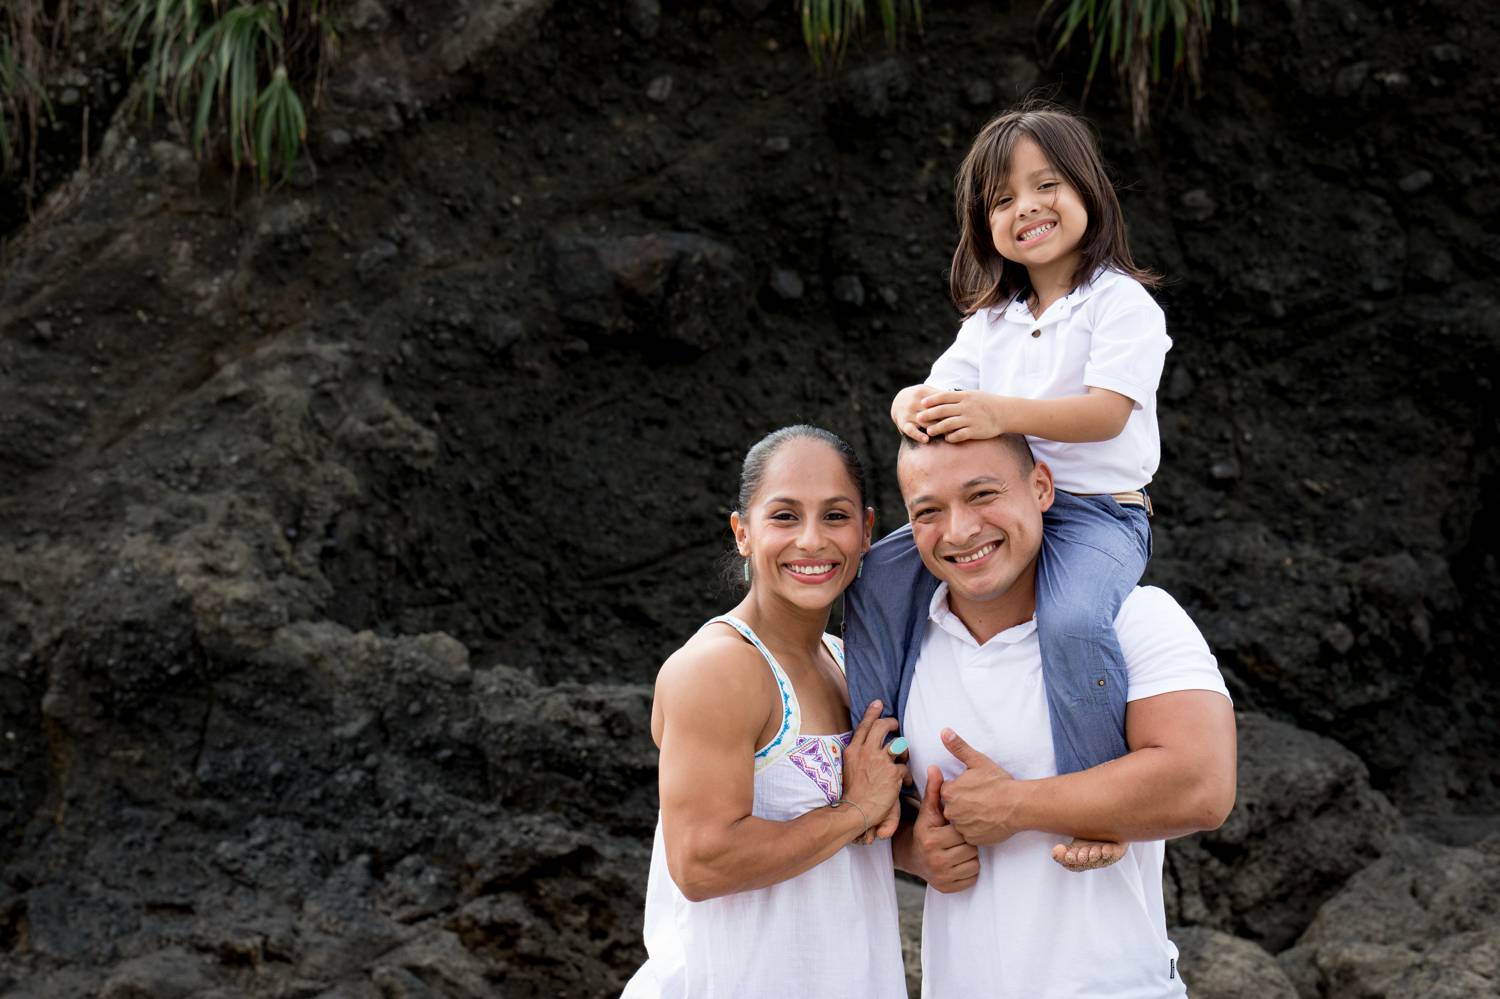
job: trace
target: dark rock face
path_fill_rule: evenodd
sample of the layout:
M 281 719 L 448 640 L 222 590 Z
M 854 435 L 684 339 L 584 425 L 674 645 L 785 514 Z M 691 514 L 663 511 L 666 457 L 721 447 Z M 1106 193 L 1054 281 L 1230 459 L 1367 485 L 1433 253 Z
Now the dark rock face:
M 702 353 L 741 331 L 749 298 L 743 263 L 731 248 L 691 233 L 665 233 L 612 239 L 561 235 L 548 241 L 543 251 L 559 317 L 597 336 L 622 335 L 677 344 Z
M 1235 809 L 1220 829 L 1172 842 L 1168 848 L 1167 878 L 1170 919 L 1237 933 L 1276 952 L 1292 944 L 1322 903 L 1350 877 L 1380 855 L 1399 826 L 1399 816 L 1383 795 L 1370 789 L 1367 770 L 1359 758 L 1333 741 L 1261 716 L 1244 712 L 1238 715 L 1239 779 Z
M 1254 943 L 1231 935 L 1203 927 L 1176 927 L 1169 934 L 1179 949 L 1178 966 L 1195 999 L 1296 999 L 1298 993 L 1272 956 Z
M 1500 871 L 1496 867 L 1500 843 L 1493 835 L 1474 849 L 1445 847 L 1420 838 L 1406 838 L 1394 845 L 1389 855 L 1354 876 L 1340 893 L 1325 904 L 1295 946 L 1279 958 L 1303 996 L 1343 999 L 1366 996 L 1439 997 L 1495 995 L 1500 954 Z
M 932 9 L 923 42 L 890 57 L 870 38 L 834 86 L 815 82 L 794 23 L 764 4 L 447 3 L 428 9 L 358 2 L 316 128 L 317 183 L 230 202 L 227 171 L 142 124 L 116 120 L 82 176 L 9 246 L 0 291 L 0 930 L 0 992 L 25 996 L 610 994 L 641 959 L 638 922 L 656 806 L 648 685 L 657 663 L 727 599 L 713 581 L 740 455 L 764 431 L 801 420 L 840 430 L 868 457 L 883 530 L 900 522 L 885 415 L 892 391 L 920 376 L 957 327 L 946 293 L 953 167 L 995 102 L 1084 68 L 1038 64 L 1034 10 Z M 1239 28 L 1216 30 L 1203 99 L 1162 105 L 1154 136 L 1136 143 L 1103 85 L 1088 105 L 1122 190 L 1135 256 L 1173 279 L 1160 293 L 1175 341 L 1164 380 L 1153 581 L 1175 593 L 1206 631 L 1242 711 L 1240 805 L 1225 828 L 1173 846 L 1168 877 L 1173 921 L 1236 933 L 1274 951 L 1303 995 L 1463 994 L 1493 967 L 1492 889 L 1474 858 L 1500 810 L 1500 723 L 1489 680 L 1500 591 L 1487 515 L 1495 492 L 1495 269 L 1494 80 L 1477 70 L 1500 36 L 1489 5 L 1455 0 L 1351 15 L 1343 5 L 1245 8 Z M 1390 924 L 1361 919 L 1435 882 L 1449 887 Z M 1401 818 L 1447 845 L 1390 853 Z

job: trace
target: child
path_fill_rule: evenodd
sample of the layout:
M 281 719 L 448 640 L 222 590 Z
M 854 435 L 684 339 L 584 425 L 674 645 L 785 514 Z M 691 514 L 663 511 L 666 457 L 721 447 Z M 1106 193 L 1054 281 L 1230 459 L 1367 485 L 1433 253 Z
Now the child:
M 925 383 L 902 389 L 890 412 L 900 432 L 922 443 L 935 434 L 955 443 L 1012 432 L 1026 435 L 1036 458 L 1051 467 L 1057 489 L 1055 503 L 1046 514 L 1037 579 L 1037 626 L 1059 775 L 1091 767 L 1127 753 L 1123 724 L 1127 673 L 1112 621 L 1144 570 L 1150 552 L 1149 503 L 1144 490 L 1160 460 L 1155 395 L 1169 341 L 1162 312 L 1144 288 L 1158 279 L 1131 261 L 1120 207 L 1091 134 L 1081 120 L 1060 109 L 1033 105 L 1001 115 L 982 129 L 959 169 L 956 196 L 960 235 L 952 266 L 951 293 L 966 317 L 953 344 L 935 363 Z M 907 524 L 869 552 L 860 582 L 848 592 L 845 629 L 851 701 L 855 711 L 879 696 L 901 718 L 936 581 L 922 567 Z M 1076 843 L 1053 854 L 1072 870 L 1114 862 L 1122 846 Z

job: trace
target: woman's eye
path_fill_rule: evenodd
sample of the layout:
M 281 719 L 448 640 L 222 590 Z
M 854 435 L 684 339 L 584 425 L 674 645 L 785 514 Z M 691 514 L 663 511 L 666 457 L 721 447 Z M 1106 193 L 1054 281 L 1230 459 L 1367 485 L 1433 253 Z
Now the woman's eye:
M 838 521 L 845 521 L 849 519 L 849 517 L 846 513 L 835 511 L 827 515 L 828 519 Z
M 782 512 L 772 514 L 769 519 L 774 521 L 789 522 L 795 520 L 795 515 L 789 512 L 784 511 Z

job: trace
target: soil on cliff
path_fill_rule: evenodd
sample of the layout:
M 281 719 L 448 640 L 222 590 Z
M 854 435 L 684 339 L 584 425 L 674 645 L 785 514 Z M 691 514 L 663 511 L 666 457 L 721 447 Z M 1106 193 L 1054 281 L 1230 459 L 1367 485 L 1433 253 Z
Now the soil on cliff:
M 953 168 L 986 117 L 1037 87 L 1076 104 L 1085 64 L 1045 62 L 1035 6 L 945 5 L 895 54 L 869 38 L 835 79 L 819 80 L 780 5 L 443 3 L 440 10 L 364 0 L 297 183 L 232 204 L 220 165 L 195 162 L 166 125 L 116 124 L 95 161 L 11 247 L 0 311 L 0 987 L 21 994 L 485 995 L 608 994 L 640 959 L 639 910 L 655 810 L 648 685 L 663 656 L 730 598 L 715 576 L 740 456 L 763 432 L 794 421 L 820 423 L 853 440 L 871 463 L 882 531 L 900 522 L 886 413 L 891 392 L 921 375 L 957 328 L 947 289 Z M 1215 32 L 1202 95 L 1166 94 L 1150 135 L 1138 138 L 1104 85 L 1087 104 L 1121 188 L 1136 257 L 1169 277 L 1160 294 L 1175 342 L 1161 390 L 1163 452 L 1150 579 L 1175 593 L 1206 632 L 1247 721 L 1239 820 L 1174 852 L 1169 906 L 1181 918 L 1284 950 L 1403 824 L 1456 848 L 1482 839 L 1500 812 L 1500 721 L 1488 675 L 1500 589 L 1487 522 L 1496 471 L 1496 96 L 1482 59 L 1500 44 L 1500 13 L 1475 0 L 1423 5 L 1272 3 Z M 534 11 L 499 30 L 495 9 Z

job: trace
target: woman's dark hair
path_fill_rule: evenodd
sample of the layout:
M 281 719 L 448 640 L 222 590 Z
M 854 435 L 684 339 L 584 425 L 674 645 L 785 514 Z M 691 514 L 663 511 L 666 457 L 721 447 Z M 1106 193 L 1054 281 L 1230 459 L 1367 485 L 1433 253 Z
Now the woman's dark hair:
M 866 478 L 863 464 L 851 445 L 834 433 L 812 425 L 801 424 L 781 428 L 768 434 L 757 442 L 748 450 L 742 463 L 739 488 L 735 509 L 744 518 L 763 481 L 770 462 L 784 445 L 799 440 L 811 440 L 826 444 L 838 455 L 854 485 L 861 515 L 866 507 Z M 724 567 L 726 577 L 735 585 L 743 585 L 741 576 L 743 559 L 732 549 Z
M 1088 281 L 1101 266 L 1129 275 L 1147 287 L 1160 284 L 1160 276 L 1134 264 L 1127 243 L 1123 214 L 1101 157 L 1095 136 L 1084 120 L 1059 107 L 1039 101 L 1029 101 L 991 120 L 981 129 L 960 166 L 955 182 L 955 206 L 959 235 L 950 273 L 950 290 L 954 303 L 967 316 L 983 308 L 1002 306 L 1014 299 L 1029 297 L 1033 290 L 1026 267 L 1002 257 L 994 246 L 989 219 L 996 200 L 1008 182 L 1013 151 L 1022 138 L 1035 140 L 1050 165 L 1079 193 L 1089 220 L 1080 245 L 1081 261 L 1071 280 L 1073 289 Z

